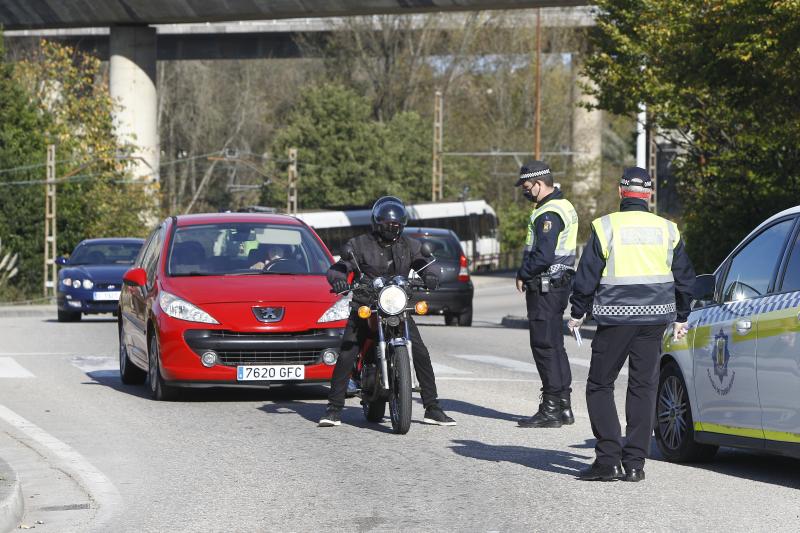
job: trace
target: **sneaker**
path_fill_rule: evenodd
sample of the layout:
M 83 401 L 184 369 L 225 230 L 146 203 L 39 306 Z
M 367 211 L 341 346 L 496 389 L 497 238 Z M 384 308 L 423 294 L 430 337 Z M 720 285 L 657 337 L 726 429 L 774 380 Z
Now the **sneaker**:
M 339 426 L 341 423 L 341 412 L 339 409 L 328 407 L 325 414 L 319 421 L 318 426 L 321 427 L 328 427 Z
M 455 426 L 456 422 L 451 418 L 445 414 L 443 410 L 437 406 L 426 408 L 423 422 L 427 424 L 443 426 Z

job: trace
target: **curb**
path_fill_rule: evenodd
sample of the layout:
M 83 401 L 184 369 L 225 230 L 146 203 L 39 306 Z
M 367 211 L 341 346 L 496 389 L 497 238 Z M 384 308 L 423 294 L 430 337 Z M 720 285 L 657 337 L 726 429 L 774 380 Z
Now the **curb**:
M 0 318 L 36 317 L 50 317 L 55 318 L 57 314 L 57 310 L 55 306 L 37 306 L 33 307 L 21 306 L 2 306 L 0 309 Z
M 8 463 L 0 459 L 0 533 L 5 533 L 16 530 L 22 520 L 24 512 L 24 501 L 18 476 Z

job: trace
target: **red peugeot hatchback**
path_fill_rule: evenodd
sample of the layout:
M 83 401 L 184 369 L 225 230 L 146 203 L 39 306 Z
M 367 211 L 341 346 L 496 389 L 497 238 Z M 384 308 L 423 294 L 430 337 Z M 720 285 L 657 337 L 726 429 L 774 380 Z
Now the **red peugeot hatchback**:
M 317 235 L 306 224 L 291 216 L 255 214 L 209 214 L 169 217 L 150 234 L 132 268 L 125 275 L 119 306 L 120 376 L 125 384 L 141 384 L 148 380 L 154 400 L 175 399 L 181 387 L 267 387 L 275 383 L 329 381 L 336 361 L 340 340 L 349 312 L 349 302 L 331 293 L 325 274 L 333 259 Z

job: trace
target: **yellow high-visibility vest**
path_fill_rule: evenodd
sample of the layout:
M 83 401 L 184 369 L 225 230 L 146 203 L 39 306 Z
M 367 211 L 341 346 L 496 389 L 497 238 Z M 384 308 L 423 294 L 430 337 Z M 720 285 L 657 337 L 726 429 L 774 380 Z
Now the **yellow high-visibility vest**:
M 525 249 L 525 253 L 529 252 L 534 249 L 536 239 L 535 230 L 536 218 L 548 212 L 552 212 L 558 215 L 563 222 L 565 227 L 560 233 L 556 247 L 554 263 L 547 272 L 551 275 L 566 270 L 570 270 L 574 268 L 576 257 L 578 229 L 578 215 L 573 205 L 566 199 L 560 198 L 551 200 L 533 210 L 528 223 L 528 234 Z
M 606 264 L 593 303 L 593 314 L 600 325 L 629 324 L 659 324 L 674 321 L 676 314 L 676 308 L 672 262 L 674 250 L 680 241 L 680 234 L 675 224 L 651 213 L 642 211 L 628 211 L 612 213 L 594 220 L 592 225 L 599 241 Z

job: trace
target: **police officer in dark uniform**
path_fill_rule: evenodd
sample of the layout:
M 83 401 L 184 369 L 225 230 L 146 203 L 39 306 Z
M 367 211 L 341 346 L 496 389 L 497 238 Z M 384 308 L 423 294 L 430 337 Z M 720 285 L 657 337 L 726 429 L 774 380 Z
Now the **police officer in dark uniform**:
M 369 278 L 401 276 L 408 276 L 411 269 L 420 269 L 430 261 L 421 254 L 421 245 L 417 240 L 401 235 L 408 222 L 408 216 L 402 201 L 395 197 L 384 197 L 376 201 L 372 210 L 372 231 L 349 240 L 344 249 L 352 249 L 361 271 Z M 319 426 L 340 426 L 340 414 L 345 402 L 348 380 L 361 345 L 370 333 L 367 321 L 357 316 L 356 308 L 360 303 L 354 302 L 343 337 L 340 350 L 332 378 L 328 404 L 325 414 L 319 421 Z M 412 318 L 408 317 L 409 331 L 413 348 L 412 355 L 414 366 L 419 383 L 425 412 L 423 421 L 428 424 L 448 426 L 456 425 L 455 421 L 443 412 L 438 403 L 435 377 L 429 353 Z M 343 293 L 350 289 L 348 275 L 357 270 L 356 265 L 343 258 L 329 268 L 327 278 L 336 293 Z M 432 290 L 438 287 L 438 267 L 434 264 L 424 270 L 422 274 L 426 287 Z
M 649 453 L 655 410 L 655 402 L 663 332 L 671 324 L 674 339 L 685 337 L 695 274 L 675 224 L 649 212 L 648 205 L 653 182 L 645 169 L 633 167 L 625 170 L 620 181 L 621 211 L 596 219 L 592 224 L 592 232 L 581 259 L 573 288 L 570 329 L 579 328 L 590 309 L 598 325 L 592 344 L 592 354 L 586 390 L 587 406 L 593 433 L 597 440 L 595 447 L 596 461 L 580 473 L 580 480 L 609 480 L 644 481 L 644 462 Z M 623 444 L 614 398 L 614 383 L 627 358 L 630 362 L 626 403 L 626 440 Z
M 564 347 L 562 317 L 567 305 L 575 265 L 578 224 L 578 216 L 573 206 L 554 185 L 552 174 L 548 165 L 541 161 L 533 160 L 522 166 L 516 186 L 522 186 L 525 197 L 536 204 L 528 224 L 528 236 L 522 264 L 517 276 L 517 290 L 525 291 L 530 333 L 530 343 L 535 363 L 542 382 L 542 400 L 536 413 L 532 417 L 517 421 L 521 427 L 540 428 L 555 428 L 574 423 L 570 397 L 572 376 L 567 355 Z

